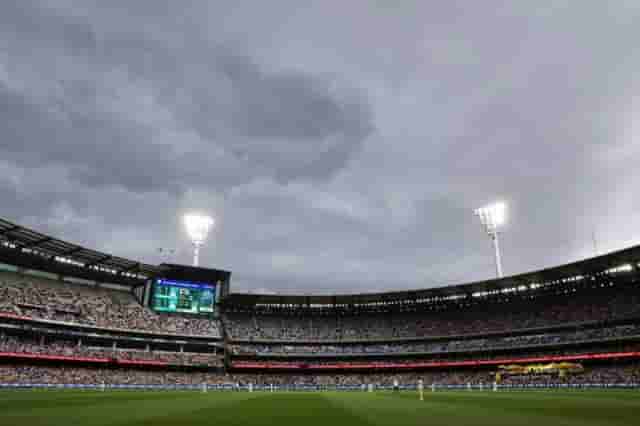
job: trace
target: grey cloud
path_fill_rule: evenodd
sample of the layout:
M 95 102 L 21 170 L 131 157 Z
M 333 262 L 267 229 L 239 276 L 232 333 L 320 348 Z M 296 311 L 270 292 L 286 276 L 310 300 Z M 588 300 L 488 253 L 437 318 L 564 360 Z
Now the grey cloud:
M 246 56 L 233 53 L 224 47 L 203 48 L 208 62 L 193 68 L 187 67 L 186 74 L 195 76 L 201 85 L 188 85 L 165 94 L 162 101 L 170 108 L 174 108 L 177 117 L 197 130 L 203 139 L 220 144 L 250 164 L 263 168 L 284 181 L 299 178 L 326 178 L 343 168 L 373 129 L 369 107 L 360 94 L 352 94 L 349 90 L 333 94 L 327 81 L 301 73 L 264 71 Z
M 230 268 L 244 289 L 339 292 L 423 287 L 482 279 L 494 275 L 489 242 L 472 215 L 473 208 L 497 198 L 507 199 L 512 213 L 502 239 L 506 271 L 515 273 L 569 261 L 592 253 L 591 232 L 595 227 L 602 247 L 621 248 L 640 224 L 639 206 L 633 193 L 640 183 L 635 167 L 640 153 L 635 147 L 638 84 L 636 76 L 640 61 L 637 22 L 640 12 L 635 2 L 449 2 L 416 2 L 387 8 L 356 0 L 347 4 L 318 3 L 272 2 L 268 8 L 240 1 L 227 5 L 195 0 L 186 7 L 170 2 L 98 2 L 68 0 L 57 2 L 20 2 L 0 6 L 0 158 L 20 171 L 18 180 L 0 173 L 0 197 L 14 201 L 1 215 L 48 227 L 58 235 L 131 256 L 158 262 L 154 247 L 172 245 L 179 249 L 176 259 L 187 263 L 189 246 L 180 230 L 179 214 L 192 207 L 210 211 L 217 219 L 216 229 L 203 255 L 207 264 Z
M 269 72 L 262 70 L 245 55 L 236 53 L 225 47 L 197 44 L 193 49 L 173 48 L 139 34 L 124 32 L 120 34 L 102 33 L 79 18 L 64 17 L 35 8 L 11 7 L 3 13 L 7 24 L 15 14 L 18 25 L 4 25 L 2 33 L 8 35 L 11 64 L 9 78 L 23 78 L 19 69 L 33 69 L 36 75 L 26 79 L 23 89 L 3 87 L 3 109 L 12 122 L 3 129 L 4 150 L 23 161 L 69 164 L 73 178 L 89 186 L 121 185 L 133 191 L 167 191 L 179 193 L 190 186 L 230 187 L 258 175 L 276 175 L 284 181 L 297 178 L 326 178 L 343 168 L 371 130 L 370 116 L 365 101 L 360 97 L 341 98 L 340 94 L 330 92 L 327 81 L 299 72 Z M 137 88 L 148 93 L 158 114 L 169 114 L 169 123 L 142 123 L 135 118 L 135 109 L 115 114 L 107 108 L 113 103 L 134 105 L 141 94 L 134 92 Z M 32 84 L 31 79 L 40 79 L 47 60 L 55 60 L 54 69 L 69 70 L 69 74 L 47 73 L 49 79 Z M 201 140 L 193 150 L 182 152 L 179 139 L 193 138 L 193 130 Z M 159 131 L 170 132 L 177 140 L 169 144 L 156 142 Z M 35 56 L 25 57 L 15 53 L 33 47 Z M 21 38 L 22 26 L 26 22 L 27 38 Z

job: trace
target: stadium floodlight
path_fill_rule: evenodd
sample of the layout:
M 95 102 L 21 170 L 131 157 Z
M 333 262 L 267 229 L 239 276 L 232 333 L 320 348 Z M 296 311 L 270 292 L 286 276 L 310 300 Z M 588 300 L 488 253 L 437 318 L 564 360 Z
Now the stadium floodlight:
M 479 217 L 482 225 L 485 230 L 490 237 L 493 243 L 495 254 L 496 271 L 498 278 L 502 278 L 503 274 L 498 236 L 501 228 L 506 221 L 507 208 L 505 202 L 497 202 L 484 207 L 474 210 L 475 215 Z
M 184 223 L 188 234 L 194 247 L 193 266 L 199 266 L 199 257 L 200 249 L 205 242 L 208 236 L 210 231 L 214 224 L 214 220 L 210 217 L 205 215 L 191 213 L 184 216 Z

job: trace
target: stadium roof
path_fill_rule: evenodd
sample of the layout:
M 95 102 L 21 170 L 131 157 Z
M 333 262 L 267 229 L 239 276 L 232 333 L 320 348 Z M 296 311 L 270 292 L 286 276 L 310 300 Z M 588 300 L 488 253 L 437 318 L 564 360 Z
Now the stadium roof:
M 408 301 L 453 300 L 469 296 L 499 293 L 519 289 L 531 289 L 544 285 L 569 281 L 610 271 L 623 272 L 640 269 L 640 245 L 633 247 L 572 263 L 498 279 L 494 279 L 458 285 L 416 290 L 358 294 L 324 295 L 266 295 L 233 293 L 227 298 L 228 304 L 246 306 L 258 305 L 295 306 L 338 306 L 356 305 L 369 306 L 380 304 L 404 303 Z M 78 272 L 87 271 L 107 277 L 112 281 L 132 285 L 140 284 L 148 278 L 166 270 L 170 265 L 151 265 L 86 248 L 79 245 L 63 241 L 0 218 L 0 262 L 15 260 L 16 256 L 7 256 L 6 253 L 18 253 L 21 258 L 46 259 L 49 263 L 38 265 L 59 266 L 68 266 L 67 270 Z
M 474 296 L 505 293 L 516 291 L 534 289 L 551 284 L 578 281 L 584 277 L 605 273 L 620 273 L 629 272 L 640 268 L 640 245 L 592 258 L 541 270 L 507 277 L 500 279 L 494 279 L 464 284 L 417 290 L 359 294 L 327 295 L 269 295 L 247 294 L 231 294 L 228 303 L 239 306 L 264 305 L 283 306 L 291 305 L 296 306 L 346 306 L 350 305 L 373 306 L 378 304 L 385 305 L 410 301 L 420 302 L 424 301 L 453 300 Z
M 142 279 L 147 276 L 151 276 L 160 271 L 159 267 L 90 249 L 49 236 L 0 218 L 0 242 L 4 247 L 19 250 L 24 254 L 44 257 L 50 260 L 94 271 L 101 272 L 111 275 Z

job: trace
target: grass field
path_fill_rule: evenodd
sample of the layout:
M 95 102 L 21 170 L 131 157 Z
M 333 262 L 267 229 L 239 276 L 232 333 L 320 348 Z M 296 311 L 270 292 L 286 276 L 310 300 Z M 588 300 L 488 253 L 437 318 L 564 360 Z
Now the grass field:
M 112 392 L 17 391 L 13 392 L 0 392 L 0 426 L 50 426 L 145 425 L 163 426 L 216 425 L 340 426 L 383 425 L 507 425 L 511 426 L 524 425 L 640 425 L 640 392 L 624 391 L 474 392 L 457 392 L 425 393 L 425 401 L 419 401 L 415 393 L 392 394 L 388 393 L 242 393 L 220 392 L 201 393 L 175 392 Z

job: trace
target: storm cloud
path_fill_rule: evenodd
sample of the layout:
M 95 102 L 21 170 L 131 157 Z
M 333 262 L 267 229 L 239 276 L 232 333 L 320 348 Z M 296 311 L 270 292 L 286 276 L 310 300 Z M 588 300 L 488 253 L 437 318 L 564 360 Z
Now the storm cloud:
M 203 255 L 206 264 L 234 271 L 234 290 L 343 293 L 429 287 L 492 277 L 492 250 L 471 212 L 474 208 L 498 198 L 509 202 L 510 218 L 503 237 L 505 269 L 509 274 L 559 264 L 637 243 L 640 225 L 638 122 L 640 107 L 639 6 L 634 2 L 545 1 L 526 4 L 500 1 L 402 2 L 391 5 L 367 1 L 308 3 L 282 0 L 263 5 L 245 1 L 215 2 L 28 0 L 0 5 L 0 180 L 1 216 L 72 241 L 150 262 L 166 261 L 157 248 L 176 248 L 172 261 L 189 262 L 189 245 L 180 227 L 179 216 L 190 208 L 208 211 L 216 218 L 217 226 Z

